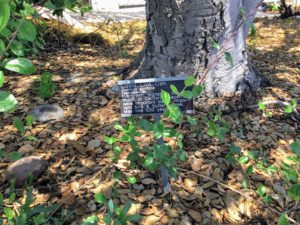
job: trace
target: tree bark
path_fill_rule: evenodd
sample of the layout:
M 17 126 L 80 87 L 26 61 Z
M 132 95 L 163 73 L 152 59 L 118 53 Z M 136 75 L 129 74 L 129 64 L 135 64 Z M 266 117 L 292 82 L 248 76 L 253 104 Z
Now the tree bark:
M 242 7 L 245 11 L 247 16 L 261 0 L 153 0 L 147 0 L 146 4 L 147 24 L 147 34 L 142 63 L 138 73 L 137 77 L 142 78 L 159 77 L 182 76 L 194 75 L 200 79 L 205 69 L 216 57 L 218 50 L 214 49 L 212 45 L 212 39 L 222 46 L 227 42 L 225 51 L 230 53 L 232 57 L 234 65 L 232 66 L 226 61 L 224 55 L 219 59 L 209 72 L 205 80 L 206 90 L 215 96 L 226 94 L 233 94 L 239 91 L 254 90 L 258 88 L 261 80 L 248 61 L 248 57 L 246 49 L 246 40 L 249 29 L 246 23 L 236 32 L 243 19 L 240 10 Z M 236 33 L 230 42 L 227 41 L 234 31 Z

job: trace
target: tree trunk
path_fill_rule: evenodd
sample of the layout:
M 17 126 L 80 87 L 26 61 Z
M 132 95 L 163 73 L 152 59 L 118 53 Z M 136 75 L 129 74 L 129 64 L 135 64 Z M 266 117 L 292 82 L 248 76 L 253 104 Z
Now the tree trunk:
M 137 77 L 141 78 L 179 76 L 187 76 L 192 74 L 201 79 L 204 70 L 215 58 L 218 51 L 212 47 L 212 39 L 216 41 L 222 47 L 226 41 L 238 28 L 243 19 L 240 10 L 242 7 L 247 15 L 254 10 L 260 0 L 151 0 L 147 0 L 146 6 L 147 20 L 147 34 L 143 60 Z M 251 89 L 257 89 L 260 83 L 260 79 L 257 75 L 248 62 L 248 58 L 246 48 L 246 39 L 249 29 L 246 22 L 232 39 L 226 46 L 226 52 L 230 53 L 232 57 L 234 65 L 232 66 L 226 61 L 224 55 L 219 59 L 209 72 L 205 80 L 206 90 L 216 96 L 226 94 L 230 94 Z

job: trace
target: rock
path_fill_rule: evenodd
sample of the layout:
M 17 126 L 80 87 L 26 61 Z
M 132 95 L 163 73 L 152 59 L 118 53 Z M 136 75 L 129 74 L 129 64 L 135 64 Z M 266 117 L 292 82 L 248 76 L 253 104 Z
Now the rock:
M 146 178 L 142 180 L 141 183 L 145 185 L 156 184 L 158 183 L 154 180 L 150 178 Z
M 45 104 L 35 108 L 29 112 L 29 115 L 33 115 L 35 118 L 35 120 L 41 122 L 45 122 L 53 120 L 59 121 L 63 119 L 64 117 L 64 110 L 56 104 Z
M 48 163 L 47 161 L 36 156 L 29 156 L 18 160 L 9 166 L 5 172 L 6 181 L 7 180 L 15 180 L 16 187 L 17 186 L 21 186 L 25 184 L 28 179 L 28 175 L 32 174 L 33 180 L 34 180 L 40 177 L 47 168 L 48 167 Z
M 28 144 L 25 145 L 21 146 L 23 147 L 20 147 L 18 151 L 22 156 L 28 153 L 31 153 L 35 151 L 35 149 L 32 145 Z
M 99 147 L 100 147 L 101 143 L 100 140 L 96 139 L 92 139 L 94 140 L 90 140 L 88 143 L 87 149 L 89 150 L 93 150 Z
M 201 222 L 202 220 L 202 214 L 201 216 L 200 212 L 193 210 L 189 210 L 188 213 L 191 217 L 193 219 L 197 222 Z
M 5 145 L 2 143 L 0 143 L 0 150 L 1 150 L 5 149 Z

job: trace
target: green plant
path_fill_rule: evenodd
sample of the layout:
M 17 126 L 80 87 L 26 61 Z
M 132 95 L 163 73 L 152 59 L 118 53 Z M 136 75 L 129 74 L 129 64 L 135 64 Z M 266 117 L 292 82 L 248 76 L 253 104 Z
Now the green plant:
M 243 187 L 246 188 L 248 187 L 248 181 L 249 175 L 253 174 L 255 170 L 266 173 L 270 175 L 277 173 L 283 178 L 285 190 L 287 191 L 289 197 L 296 202 L 300 202 L 300 181 L 299 177 L 300 171 L 300 142 L 294 142 L 289 146 L 292 151 L 293 155 L 286 158 L 282 163 L 281 167 L 279 168 L 271 164 L 267 160 L 263 150 L 257 151 L 249 151 L 243 154 L 238 146 L 231 145 L 228 152 L 225 157 L 228 162 L 234 165 L 239 165 L 246 166 L 244 173 L 245 177 L 242 183 Z M 267 194 L 267 187 L 261 183 L 257 188 L 256 192 L 260 197 L 264 203 L 269 204 L 272 199 L 271 195 Z M 289 224 L 285 214 L 282 214 L 279 219 L 278 224 Z
M 53 79 L 53 75 L 51 73 L 45 72 L 41 74 L 40 84 L 39 89 L 39 96 L 45 100 L 47 100 L 51 98 L 53 94 L 54 90 L 54 85 L 52 79 Z
M 120 207 L 114 203 L 112 199 L 107 199 L 103 193 L 98 193 L 96 194 L 95 195 L 95 202 L 99 204 L 105 204 L 107 209 L 107 213 L 103 219 L 106 225 L 113 225 L 111 224 L 118 225 L 126 225 L 133 222 L 137 222 L 141 219 L 141 215 L 128 215 L 128 212 L 133 204 L 130 201 L 126 202 L 124 206 Z M 97 216 L 93 215 L 92 215 L 83 220 L 83 225 L 97 225 L 99 220 Z
M 261 101 L 259 101 L 258 104 L 259 110 L 261 110 L 262 111 L 264 116 L 267 117 L 272 117 L 272 112 L 266 111 L 266 107 L 264 103 Z
M 60 218 L 50 216 L 50 213 L 56 210 L 58 206 L 54 205 L 50 206 L 44 205 L 38 205 L 31 207 L 34 202 L 33 188 L 29 186 L 26 190 L 25 202 L 17 200 L 15 190 L 14 183 L 10 183 L 9 194 L 6 199 L 2 193 L 0 193 L 0 214 L 2 209 L 3 209 L 2 213 L 4 213 L 5 217 L 4 219 L 0 219 L 0 224 L 19 225 L 35 225 L 48 224 L 63 225 L 65 221 L 69 219 L 70 215 L 66 214 L 60 216 Z
M 284 111 L 287 113 L 292 113 L 297 107 L 297 100 L 296 99 L 292 99 L 291 102 L 292 103 L 290 103 L 284 107 Z
M 184 135 L 181 129 L 182 125 L 186 122 L 192 126 L 197 124 L 197 119 L 190 116 L 184 116 L 179 107 L 171 101 L 171 94 L 166 91 L 162 90 L 161 95 L 162 102 L 166 107 L 163 118 L 158 121 L 153 121 L 142 119 L 130 118 L 125 126 L 116 123 L 115 127 L 120 133 L 119 137 L 104 137 L 104 140 L 107 144 L 112 145 L 112 160 L 117 160 L 122 153 L 122 149 L 119 145 L 119 143 L 125 143 L 129 144 L 131 148 L 131 151 L 126 158 L 131 162 L 130 166 L 132 167 L 141 166 L 151 171 L 155 171 L 162 167 L 166 167 L 171 177 L 176 177 L 176 165 L 179 160 L 183 161 L 187 159 L 187 154 L 183 149 L 183 139 Z M 170 87 L 174 95 L 177 95 L 189 99 L 200 96 L 204 88 L 202 85 L 194 85 L 196 79 L 192 76 L 189 76 L 184 82 L 185 86 L 182 90 L 178 90 L 174 85 Z M 141 146 L 139 142 L 136 141 L 136 137 L 140 137 L 143 132 L 151 137 L 151 141 L 149 146 Z M 174 146 L 164 143 L 158 143 L 157 140 L 162 138 L 170 138 L 175 140 L 176 145 Z M 128 183 L 135 183 L 137 179 L 127 178 Z M 173 128 L 177 126 L 177 129 Z
M 14 127 L 17 129 L 21 136 L 23 136 L 25 135 L 27 130 L 32 127 L 33 123 L 34 123 L 35 119 L 33 115 L 27 115 L 25 119 L 25 124 L 20 118 L 16 117 L 14 118 L 13 123 Z M 37 141 L 38 139 L 33 136 L 29 135 L 24 137 L 28 140 L 34 141 Z

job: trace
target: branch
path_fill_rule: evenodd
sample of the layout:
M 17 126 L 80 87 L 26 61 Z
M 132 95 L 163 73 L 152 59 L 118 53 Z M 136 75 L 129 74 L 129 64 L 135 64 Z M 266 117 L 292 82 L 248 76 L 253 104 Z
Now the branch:
M 214 60 L 208 64 L 208 65 L 204 73 L 201 77 L 197 83 L 199 84 L 203 83 L 209 72 L 216 64 L 226 50 L 226 48 L 232 39 L 237 35 L 239 30 L 246 21 L 255 14 L 258 8 L 263 2 L 265 0 L 261 0 L 253 10 L 247 15 L 246 19 L 241 22 L 236 29 L 228 38 L 223 45 L 217 54 Z

